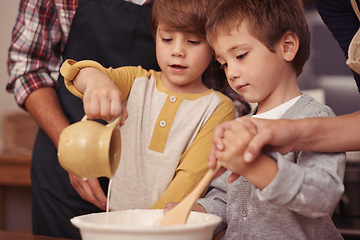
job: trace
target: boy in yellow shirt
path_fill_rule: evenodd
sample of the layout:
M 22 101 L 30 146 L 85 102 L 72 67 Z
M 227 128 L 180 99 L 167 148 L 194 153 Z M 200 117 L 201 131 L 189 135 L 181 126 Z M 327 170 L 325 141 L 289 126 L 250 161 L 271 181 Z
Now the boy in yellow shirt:
M 85 112 L 89 118 L 110 120 L 122 114 L 123 118 L 121 127 L 122 143 L 121 160 L 111 186 L 110 210 L 142 208 L 163 208 L 166 202 L 181 201 L 197 184 L 208 169 L 207 161 L 211 146 L 213 130 L 216 125 L 234 118 L 234 107 L 232 101 L 224 95 L 206 87 L 203 83 L 201 77 L 212 57 L 212 51 L 206 40 L 205 24 L 208 16 L 219 2 L 218 0 L 158 0 L 154 3 L 151 21 L 156 41 L 156 53 L 161 72 L 146 70 L 141 67 L 123 67 L 115 69 L 106 69 L 96 62 L 66 60 L 61 69 L 61 73 L 64 77 L 68 88 L 75 95 L 83 98 Z

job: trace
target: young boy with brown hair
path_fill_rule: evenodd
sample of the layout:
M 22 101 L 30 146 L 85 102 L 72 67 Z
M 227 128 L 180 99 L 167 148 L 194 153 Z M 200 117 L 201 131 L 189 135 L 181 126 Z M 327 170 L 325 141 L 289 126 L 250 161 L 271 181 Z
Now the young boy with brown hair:
M 203 199 L 199 200 L 194 209 L 222 216 L 223 221 L 217 230 L 226 230 L 223 239 L 338 239 L 342 238 L 332 221 L 331 216 L 344 190 L 342 181 L 345 168 L 345 155 L 341 153 L 325 153 L 298 151 L 283 155 L 274 152 L 268 155 L 261 155 L 255 162 L 246 164 L 242 159 L 244 148 L 253 135 L 245 128 L 236 128 L 236 120 L 220 125 L 220 139 L 214 139 L 214 143 L 222 142 L 223 146 L 213 149 L 210 159 L 210 164 L 213 168 L 216 158 L 229 170 L 212 182 L 212 188 Z M 292 119 L 319 116 L 335 116 L 330 108 L 317 102 L 310 96 L 302 93 L 299 89 L 296 80 L 309 56 L 310 35 L 300 0 L 223 0 L 209 18 L 207 26 L 207 37 L 215 52 L 215 56 L 224 69 L 231 87 L 248 101 L 257 104 L 252 117 L 272 119 L 287 118 Z M 232 171 L 230 184 L 227 180 Z
M 144 69 L 140 66 L 136 67 L 104 68 L 96 62 L 87 60 L 78 62 L 67 60 L 61 68 L 61 73 L 64 77 L 69 90 L 77 96 L 83 98 L 85 113 L 89 118 L 109 120 L 122 114 L 123 118 L 121 129 L 122 143 L 121 159 L 111 186 L 110 210 L 132 209 L 163 208 L 168 201 L 181 201 L 197 184 L 208 169 L 207 159 L 212 143 L 213 130 L 216 125 L 234 118 L 234 105 L 228 97 L 205 86 L 202 81 L 202 75 L 214 54 L 206 39 L 205 28 L 207 18 L 220 0 L 155 0 L 153 8 L 152 21 L 156 43 L 156 53 L 161 72 Z

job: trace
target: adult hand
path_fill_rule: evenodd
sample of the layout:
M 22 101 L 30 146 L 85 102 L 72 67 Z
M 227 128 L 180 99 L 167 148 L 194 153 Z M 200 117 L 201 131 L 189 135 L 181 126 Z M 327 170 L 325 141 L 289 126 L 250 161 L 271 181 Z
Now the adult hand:
M 98 179 L 97 178 L 93 178 L 85 180 L 82 178 L 74 174 L 70 173 L 69 174 L 70 181 L 72 185 L 81 197 L 85 200 L 93 204 L 103 210 L 106 210 L 106 205 L 107 199 L 101 187 Z
M 256 134 L 257 132 L 257 127 L 250 121 L 248 121 L 252 118 L 246 117 L 241 117 L 243 118 L 239 118 L 220 124 L 215 127 L 213 137 L 213 144 L 216 148 L 218 150 L 224 150 L 224 145 L 223 140 L 224 136 L 224 132 L 240 122 L 240 123 L 244 124 L 251 133 Z M 217 165 L 215 164 L 214 168 Z
M 252 129 L 256 128 L 257 133 L 254 137 L 249 143 L 244 153 L 244 160 L 249 163 L 258 157 L 262 150 L 265 151 L 274 151 L 282 153 L 280 154 L 285 154 L 294 150 L 296 150 L 297 139 L 298 133 L 298 129 L 291 120 L 285 119 L 272 120 L 246 117 L 242 117 L 237 119 L 237 121 L 242 123 L 248 127 Z

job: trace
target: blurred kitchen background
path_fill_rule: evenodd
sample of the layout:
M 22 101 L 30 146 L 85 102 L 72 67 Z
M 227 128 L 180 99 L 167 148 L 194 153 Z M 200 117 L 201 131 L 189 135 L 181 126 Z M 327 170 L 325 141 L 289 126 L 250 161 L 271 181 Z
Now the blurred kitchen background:
M 0 78 L 0 158 L 0 229 L 8 231 L 31 232 L 31 189 L 29 179 L 30 153 L 37 126 L 26 113 L 18 108 L 12 95 L 6 92 L 5 88 L 8 77 L 6 64 L 7 58 L 7 52 L 10 42 L 11 31 L 16 18 L 19 0 L 0 0 Z M 311 49 L 311 55 L 299 80 L 301 89 L 313 95 L 318 101 L 323 102 L 330 106 L 338 116 L 360 110 L 360 96 L 358 92 L 350 70 L 345 64 L 346 60 L 340 48 L 322 21 L 311 1 L 304 1 L 306 14 L 312 36 Z M 347 239 L 360 239 L 360 155 L 356 152 L 348 153 L 348 161 L 345 179 L 346 191 L 334 215 L 334 219 L 337 225 Z

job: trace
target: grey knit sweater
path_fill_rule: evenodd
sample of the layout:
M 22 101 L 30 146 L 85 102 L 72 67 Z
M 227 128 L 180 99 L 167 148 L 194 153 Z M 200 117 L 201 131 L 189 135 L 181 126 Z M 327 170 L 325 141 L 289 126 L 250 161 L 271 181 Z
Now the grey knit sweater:
M 268 186 L 261 190 L 254 187 L 245 178 L 241 177 L 233 183 L 229 184 L 226 180 L 229 172 L 214 180 L 211 185 L 211 189 L 206 196 L 198 201 L 208 212 L 222 217 L 223 221 L 214 232 L 219 232 L 227 228 L 226 232 L 222 239 L 272 239 L 276 240 L 283 239 L 327 239 L 343 239 L 331 220 L 331 216 L 344 190 L 343 179 L 345 168 L 345 153 L 323 153 L 299 151 L 283 155 L 276 153 L 269 154 L 277 161 L 279 170 L 278 174 Z M 310 96 L 303 94 L 295 104 L 285 112 L 282 118 L 294 119 L 321 116 L 335 116 L 330 108 L 317 102 Z

